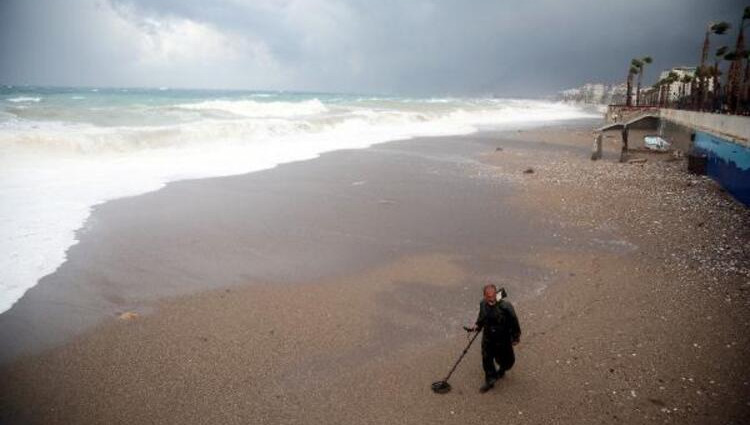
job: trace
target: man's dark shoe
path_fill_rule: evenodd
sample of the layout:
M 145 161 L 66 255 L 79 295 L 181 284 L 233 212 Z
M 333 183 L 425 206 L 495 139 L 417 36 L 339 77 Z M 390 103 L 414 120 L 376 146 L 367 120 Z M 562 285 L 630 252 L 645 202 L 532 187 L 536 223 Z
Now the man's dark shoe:
M 487 381 L 480 387 L 480 393 L 485 393 L 494 387 L 494 385 L 496 381 L 496 379 L 491 379 Z

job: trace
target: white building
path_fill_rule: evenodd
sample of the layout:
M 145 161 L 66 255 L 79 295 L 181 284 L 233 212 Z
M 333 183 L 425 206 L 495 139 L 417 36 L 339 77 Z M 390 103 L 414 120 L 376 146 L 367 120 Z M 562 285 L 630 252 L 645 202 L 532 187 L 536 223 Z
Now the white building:
M 625 88 L 625 84 L 617 85 L 609 85 L 601 83 L 587 83 L 580 87 L 565 90 L 558 92 L 558 99 L 569 102 L 573 102 L 591 104 L 604 104 L 615 103 L 624 99 Z
M 615 85 L 611 86 L 608 93 L 609 99 L 607 103 L 612 104 L 624 104 L 627 96 L 627 84 L 625 83 Z M 632 90 L 635 92 L 635 89 Z
M 666 79 L 671 72 L 675 73 L 678 77 L 677 81 L 669 85 L 669 100 L 672 101 L 678 100 L 682 96 L 690 96 L 692 88 L 692 83 L 683 83 L 682 80 L 686 75 L 695 79 L 696 67 L 681 66 L 660 72 L 659 80 Z M 706 86 L 709 93 L 713 91 L 713 78 L 708 78 Z

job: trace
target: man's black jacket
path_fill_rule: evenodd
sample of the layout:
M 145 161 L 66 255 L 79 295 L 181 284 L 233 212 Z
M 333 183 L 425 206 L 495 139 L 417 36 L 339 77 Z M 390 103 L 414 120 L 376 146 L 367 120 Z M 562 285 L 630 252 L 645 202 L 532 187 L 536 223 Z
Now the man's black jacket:
M 520 341 L 521 331 L 520 326 L 514 309 L 510 302 L 501 300 L 490 307 L 484 299 L 480 303 L 479 315 L 476 321 L 477 330 L 483 330 L 483 340 L 500 343 L 504 342 Z

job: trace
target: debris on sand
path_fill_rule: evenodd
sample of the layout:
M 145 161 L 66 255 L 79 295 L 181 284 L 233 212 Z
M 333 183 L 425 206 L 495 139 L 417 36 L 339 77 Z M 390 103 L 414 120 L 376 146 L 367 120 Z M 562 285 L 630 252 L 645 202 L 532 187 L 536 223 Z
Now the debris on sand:
M 138 313 L 132 311 L 128 311 L 121 314 L 117 317 L 121 320 L 127 320 L 125 321 L 133 320 L 139 317 Z

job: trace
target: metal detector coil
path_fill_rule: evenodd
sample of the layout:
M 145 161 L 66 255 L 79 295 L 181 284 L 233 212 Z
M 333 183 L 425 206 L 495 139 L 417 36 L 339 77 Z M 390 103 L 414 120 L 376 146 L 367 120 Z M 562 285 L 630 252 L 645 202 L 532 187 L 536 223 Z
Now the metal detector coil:
M 479 332 L 475 332 L 474 336 L 470 340 L 468 344 L 461 354 L 444 380 L 434 382 L 431 386 L 432 391 L 438 394 L 443 394 L 447 393 L 452 389 L 448 381 L 452 374 L 456 369 L 459 364 L 467 353 L 473 343 L 479 334 Z
M 452 389 L 450 385 L 447 381 L 439 381 L 432 383 L 431 387 L 432 391 L 438 394 L 444 394 L 448 392 Z

